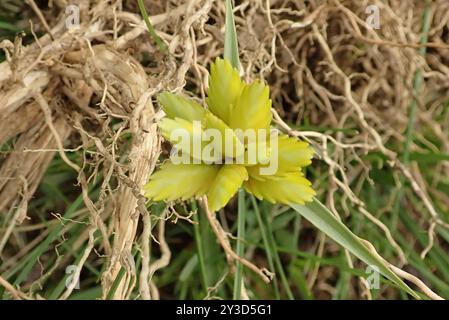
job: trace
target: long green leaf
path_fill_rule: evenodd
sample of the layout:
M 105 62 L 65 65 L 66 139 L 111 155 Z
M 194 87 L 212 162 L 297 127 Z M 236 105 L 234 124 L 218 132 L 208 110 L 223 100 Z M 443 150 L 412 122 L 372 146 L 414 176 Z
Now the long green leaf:
M 272 248 L 269 241 L 269 236 L 264 224 L 258 205 L 254 196 L 252 194 L 250 197 L 257 220 L 264 245 L 264 247 L 267 257 L 269 267 L 274 273 L 275 269 L 273 259 Z M 278 287 L 277 279 L 275 276 L 273 279 L 273 285 L 275 293 L 275 297 L 278 301 L 280 299 L 280 295 Z
M 148 31 L 150 35 L 156 43 L 157 45 L 163 53 L 167 53 L 167 48 L 165 44 L 157 34 L 153 26 L 150 21 L 148 14 L 146 10 L 145 5 L 143 0 L 138 0 L 138 5 L 142 16 L 147 27 Z
M 234 68 L 239 69 L 239 57 L 237 37 L 232 7 L 231 0 L 227 0 L 226 3 L 225 36 L 224 47 L 224 59 L 228 60 Z M 244 244 L 246 215 L 245 200 L 245 194 L 242 188 L 238 194 L 238 228 L 237 226 L 238 239 L 236 251 L 238 256 L 243 256 L 244 252 Z M 243 266 L 238 260 L 236 263 L 236 270 L 233 294 L 233 299 L 237 300 L 241 299 L 241 288 L 243 280 Z
M 397 286 L 417 299 L 421 298 L 397 276 L 385 263 L 370 251 L 354 233 L 353 233 L 341 222 L 318 200 L 314 198 L 314 201 L 309 203 L 306 205 L 291 205 L 291 207 L 309 221 L 321 231 L 368 265 L 377 267 L 380 273 L 397 285 Z
M 410 160 L 413 161 L 424 164 L 431 163 L 437 163 L 447 161 L 449 161 L 449 154 L 440 152 L 411 152 L 410 155 Z
M 204 251 L 201 232 L 199 224 L 199 214 L 198 207 L 196 201 L 192 201 L 192 209 L 197 213 L 192 217 L 195 222 L 194 227 L 194 234 L 197 253 L 196 254 L 198 258 L 200 274 L 201 274 L 201 279 L 204 291 L 207 293 L 208 285 L 209 281 L 208 280 L 205 263 Z
M 240 189 L 238 193 L 238 219 L 237 236 L 238 238 L 237 243 L 236 252 L 238 256 L 243 257 L 244 255 L 244 241 L 245 233 L 246 215 L 245 194 L 243 189 Z M 233 298 L 235 300 L 241 300 L 241 289 L 243 281 L 243 266 L 238 260 L 236 263 L 236 269 L 234 285 Z
M 234 68 L 239 69 L 239 56 L 237 36 L 232 7 L 231 0 L 226 0 L 226 13 L 225 30 L 224 53 L 224 58 L 230 61 L 231 64 Z
M 21 30 L 22 29 L 18 27 L 9 23 L 4 21 L 0 21 L 0 28 L 1 30 L 5 30 L 13 32 L 17 32 Z

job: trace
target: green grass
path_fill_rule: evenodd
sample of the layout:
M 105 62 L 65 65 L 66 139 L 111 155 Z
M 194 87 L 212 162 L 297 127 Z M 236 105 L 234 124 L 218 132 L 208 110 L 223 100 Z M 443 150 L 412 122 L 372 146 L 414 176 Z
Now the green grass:
M 237 235 L 237 239 L 236 254 L 241 257 L 245 256 L 244 255 L 244 245 L 246 222 L 246 217 L 247 211 L 245 203 L 245 192 L 242 188 L 238 192 L 238 200 Z M 233 299 L 236 300 L 241 300 L 241 291 L 243 283 L 243 266 L 240 262 L 236 262 L 236 271 L 234 284 Z
M 273 281 L 267 285 L 254 273 L 236 263 L 236 274 L 231 274 L 224 254 L 202 211 L 195 202 L 174 206 L 178 213 L 187 216 L 191 210 L 198 213 L 192 217 L 195 225 L 181 219 L 175 224 L 167 222 L 166 238 L 172 252 L 170 264 L 156 273 L 153 279 L 163 299 L 203 299 L 207 296 L 223 298 L 241 298 L 241 283 L 244 282 L 250 299 L 338 299 L 359 298 L 358 278 L 367 276 L 364 263 L 354 259 L 354 268 L 349 267 L 342 247 L 338 246 L 330 239 L 326 239 L 323 255 L 318 253 L 317 247 L 320 231 L 290 208 L 259 201 L 249 195 L 239 191 L 239 196 L 229 205 L 224 214 L 228 231 L 238 238 L 230 240 L 238 255 L 247 257 L 256 264 L 275 273 Z M 43 224 L 38 231 L 18 232 L 7 255 L 40 235 L 45 235 L 10 266 L 2 269 L 6 261 L 0 260 L 0 275 L 17 287 L 49 299 L 57 299 L 64 291 L 67 278 L 66 266 L 78 263 L 86 245 L 85 230 L 89 220 L 79 189 L 75 185 L 76 175 L 57 155 L 49 167 L 35 196 L 30 202 L 28 215 L 33 219 L 29 224 Z M 398 188 L 393 171 L 386 163 L 387 159 L 381 153 L 371 152 L 361 158 L 369 169 L 373 185 L 366 180 L 358 185 L 356 176 L 351 185 L 368 210 L 393 231 L 392 236 L 405 253 L 408 263 L 404 269 L 417 275 L 442 297 L 449 299 L 449 259 L 447 253 L 449 242 L 449 231 L 440 227 L 436 227 L 436 242 L 424 260 L 419 254 L 428 244 L 427 232 L 430 215 L 405 179 L 400 178 L 400 192 L 392 210 L 384 210 Z M 440 200 L 433 189 L 449 195 L 449 178 L 443 176 L 435 182 L 435 171 L 438 166 L 449 161 L 449 154 L 430 149 L 415 139 L 415 127 L 418 108 L 416 101 L 411 105 L 405 144 L 388 145 L 407 164 L 415 164 L 422 170 L 424 182 L 433 187 L 428 196 L 445 222 L 449 221 L 448 205 Z M 367 219 L 339 191 L 334 194 L 334 201 L 345 225 L 357 235 L 370 241 L 384 258 L 397 264 L 398 258 L 395 250 L 380 229 Z M 95 299 L 102 297 L 101 276 L 107 266 L 106 259 L 92 252 L 81 274 L 81 289 L 74 292 L 70 299 Z M 327 164 L 316 160 L 307 175 L 314 183 L 322 203 L 326 200 L 330 177 Z M 410 300 L 409 295 L 388 280 L 381 277 L 382 290 L 371 289 L 372 298 L 393 297 Z M 319 128 L 305 124 L 296 128 L 336 134 L 356 135 L 356 128 Z M 0 35 L 4 34 L 11 39 L 18 30 L 12 21 L 0 16 Z M 319 266 L 317 282 L 332 288 L 332 293 L 326 292 L 318 286 L 308 287 L 310 275 L 315 266 Z M 423 135 L 441 150 L 444 146 L 429 128 L 422 128 Z M 238 65 L 234 55 L 236 36 L 231 34 L 225 52 Z M 106 296 L 112 298 L 125 271 L 122 267 Z M 100 178 L 89 186 L 89 198 L 98 198 Z M 137 238 L 133 250 L 138 278 L 141 263 Z M 151 213 L 157 217 L 165 208 L 165 204 L 148 204 Z M 445 121 L 449 106 L 448 101 L 434 120 L 439 123 Z M 415 79 L 415 92 L 419 93 L 423 73 L 417 72 Z M 14 141 L 1 145 L 2 155 L 6 155 L 14 145 Z M 80 224 L 65 219 L 63 224 L 50 213 L 59 212 L 63 218 L 77 220 Z M 95 233 L 96 249 L 102 254 L 100 233 Z M 155 244 L 151 252 L 151 262 L 161 256 Z M 67 154 L 72 161 L 80 161 L 81 152 Z M 0 230 L 6 228 L 5 214 L 0 214 Z M 11 299 L 4 289 L 0 287 L 0 299 Z M 428 30 L 428 11 L 423 19 L 423 31 Z M 131 298 L 139 298 L 138 285 L 132 293 Z M 153 40 L 158 44 L 157 35 L 148 28 Z M 413 144 L 422 147 L 420 151 L 411 150 Z M 42 290 L 36 283 L 39 279 Z M 155 218 L 153 228 L 158 223 Z M 40 279 L 41 274 L 47 275 Z
M 139 8 L 140 11 L 148 30 L 148 32 L 151 37 L 155 42 L 161 51 L 165 53 L 167 52 L 167 48 L 165 44 L 162 40 L 157 34 L 150 20 L 143 0 L 137 0 Z
M 310 267 L 318 263 L 320 268 L 332 268 L 339 271 L 334 274 L 332 281 L 335 286 L 334 299 L 350 298 L 349 283 L 358 277 L 365 276 L 363 264 L 357 263 L 354 270 L 348 267 L 341 250 L 339 254 L 318 256 L 308 248 L 301 241 L 310 237 L 310 225 L 291 209 L 286 209 L 256 200 L 251 196 L 240 201 L 240 211 L 246 211 L 246 220 L 243 252 L 253 252 L 258 257 L 256 261 L 277 274 L 275 278 L 268 287 L 253 272 L 243 269 L 243 274 L 250 299 L 316 299 L 315 293 L 307 285 Z M 199 223 L 194 225 L 182 220 L 168 229 L 166 237 L 174 254 L 170 265 L 154 275 L 155 283 L 167 298 L 202 299 L 207 295 L 207 288 L 213 287 L 227 271 L 226 259 L 207 223 L 204 213 L 200 209 L 194 220 Z M 84 247 L 73 250 L 72 246 L 85 230 L 84 225 L 67 223 L 64 238 L 61 233 L 62 225 L 51 223 L 55 218 L 43 213 L 55 206 L 66 207 L 64 217 L 87 222 L 87 215 L 78 215 L 83 206 L 81 197 L 63 196 L 53 191 L 61 188 L 75 177 L 59 158 L 55 158 L 46 175 L 40 189 L 46 196 L 32 201 L 31 212 L 40 212 L 41 221 L 47 224 L 48 235 L 15 264 L 0 274 L 16 285 L 23 286 L 29 285 L 37 266 L 43 263 L 44 273 L 50 270 L 55 259 L 55 247 L 57 246 L 59 254 L 69 258 L 70 264 L 76 264 Z M 438 234 L 444 234 L 429 253 L 426 259 L 422 260 L 415 244 L 410 242 L 403 234 L 413 237 L 421 248 L 427 244 L 427 235 L 414 216 L 405 211 L 400 211 L 398 225 L 403 232 L 394 233 L 394 237 L 406 254 L 410 267 L 417 272 L 443 297 L 449 298 L 449 263 L 445 249 L 448 243 L 447 233 L 437 228 Z M 389 252 L 387 259 L 395 259 L 394 251 L 380 230 L 365 219 L 354 209 L 345 221 L 350 229 L 372 242 L 381 253 Z M 389 194 L 396 187 L 389 177 L 391 171 L 384 167 L 385 175 L 375 174 L 375 188 L 366 184 L 359 195 L 366 201 L 368 211 L 377 213 L 388 200 Z M 81 290 L 75 290 L 72 298 L 87 299 L 101 296 L 99 285 L 100 274 L 105 267 L 104 262 L 92 255 L 82 272 Z M 42 283 L 44 290 L 34 289 L 46 298 L 56 298 L 64 291 L 66 276 L 63 265 Z M 233 296 L 235 277 L 228 276 L 212 295 L 224 298 Z M 403 195 L 419 209 L 420 203 L 408 186 Z M 240 230 L 238 217 L 228 219 L 230 231 Z M 377 217 L 387 224 L 392 222 L 384 214 Z M 96 198 L 97 186 L 93 185 L 90 192 L 91 197 Z M 426 211 L 421 210 L 422 219 L 428 218 Z M 391 287 L 391 283 L 382 279 L 382 284 Z M 152 260 L 157 258 L 158 252 L 152 252 Z M 108 296 L 112 296 L 115 286 L 113 286 Z M 180 214 L 188 214 L 179 207 Z M 371 198 L 372 193 L 379 196 L 375 199 Z M 3 299 L 9 297 L 2 292 Z M 192 209 L 196 209 L 196 204 L 192 204 Z M 123 270 L 116 281 L 123 275 Z
M 408 124 L 406 133 L 403 153 L 402 158 L 403 163 L 407 166 L 410 162 L 410 147 L 414 139 L 414 127 L 415 125 L 418 107 L 418 98 L 413 98 L 409 111 L 408 120 Z M 426 0 L 426 7 L 424 13 L 422 27 L 422 31 L 421 44 L 427 44 L 428 40 L 428 35 L 430 28 L 431 22 L 430 1 Z M 414 75 L 413 94 L 417 97 L 421 96 L 420 95 L 423 79 L 423 70 L 418 69 Z M 398 214 L 403 194 L 403 190 L 401 188 L 398 192 L 392 217 L 393 219 L 392 223 L 393 231 L 397 224 Z M 419 48 L 420 55 L 424 57 L 427 51 L 426 47 Z M 401 177 L 400 183 L 401 185 L 405 183 L 404 177 Z

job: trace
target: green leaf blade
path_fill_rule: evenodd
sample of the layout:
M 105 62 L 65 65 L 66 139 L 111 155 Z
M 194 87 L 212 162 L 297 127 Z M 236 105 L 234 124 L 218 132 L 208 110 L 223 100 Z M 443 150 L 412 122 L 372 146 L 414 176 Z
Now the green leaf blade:
M 357 236 L 353 233 L 341 222 L 320 202 L 315 197 L 314 201 L 304 205 L 298 205 L 294 204 L 290 205 L 297 212 L 312 223 L 317 228 L 361 260 L 367 264 L 378 268 L 379 272 L 403 290 L 415 298 L 420 299 L 419 295 L 409 287 L 378 257 L 369 250 Z
M 232 7 L 231 0 L 226 0 L 226 15 L 225 30 L 224 53 L 224 58 L 230 61 L 232 66 L 238 70 L 239 70 L 239 56 L 237 36 Z

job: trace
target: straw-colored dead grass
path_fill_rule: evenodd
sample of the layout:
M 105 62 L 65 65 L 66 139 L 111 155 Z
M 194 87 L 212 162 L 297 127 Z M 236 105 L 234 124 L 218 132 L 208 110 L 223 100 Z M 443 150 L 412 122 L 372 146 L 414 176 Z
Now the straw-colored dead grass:
M 30 223 L 28 207 L 50 162 L 57 154 L 77 173 L 79 186 L 74 186 L 74 192 L 81 188 L 90 223 L 80 241 L 87 243 L 77 266 L 78 275 L 88 257 L 97 254 L 108 261 L 101 282 L 104 299 L 123 266 L 124 274 L 113 297 L 126 300 L 138 285 L 142 298 L 159 298 L 159 291 L 152 281 L 153 274 L 170 263 L 170 250 L 164 238 L 165 219 L 154 229 L 141 190 L 154 168 L 162 149 L 155 123 L 162 115 L 153 103 L 155 96 L 163 90 L 181 91 L 187 85 L 204 98 L 208 64 L 223 50 L 224 2 L 205 0 L 175 1 L 145 1 L 152 14 L 151 21 L 168 47 L 169 55 L 162 54 L 148 36 L 135 4 L 123 1 L 76 1 L 82 10 L 80 29 L 66 30 L 65 1 L 54 0 L 52 8 L 39 8 L 28 1 L 36 14 L 32 24 L 35 34 L 44 34 L 27 46 L 5 40 L 0 44 L 7 54 L 7 61 L 0 64 L 0 145 L 13 140 L 13 149 L 4 154 L 0 163 L 0 213 L 7 217 L 7 229 L 0 232 L 0 253 L 4 262 L 26 249 L 29 242 L 14 229 Z M 248 79 L 258 77 L 265 78 L 270 83 L 276 121 L 282 129 L 311 142 L 326 165 L 319 169 L 326 178 L 326 188 L 319 190 L 335 213 L 350 214 L 349 208 L 354 207 L 380 228 L 395 250 L 401 267 L 407 265 L 407 258 L 377 214 L 367 210 L 357 187 L 370 180 L 370 164 L 361 159 L 368 153 L 380 153 L 395 172 L 397 187 L 401 188 L 401 176 L 410 183 L 422 206 L 432 217 L 424 223 L 432 240 L 434 225 L 446 227 L 430 199 L 436 196 L 447 210 L 449 206 L 449 197 L 430 186 L 422 177 L 419 167 L 403 163 L 395 150 L 404 144 L 410 106 L 413 100 L 417 101 L 416 135 L 420 141 L 411 145 L 411 150 L 420 151 L 423 145 L 434 148 L 436 142 L 427 141 L 420 131 L 422 125 L 432 130 L 442 146 L 441 152 L 449 152 L 448 122 L 430 121 L 442 113 L 441 108 L 449 99 L 449 3 L 445 0 L 432 1 L 430 26 L 426 60 L 419 53 L 424 1 L 362 1 L 350 0 L 308 1 L 306 5 L 299 1 L 282 0 L 238 1 L 235 10 L 244 76 Z M 375 3 L 382 9 L 381 30 L 369 30 L 365 23 L 365 7 Z M 322 291 L 331 273 L 317 269 L 310 270 L 308 287 L 318 286 Z M 335 129 L 318 132 L 293 130 L 285 123 L 301 124 L 306 119 L 314 127 Z M 141 238 L 142 268 L 138 279 L 132 249 Z M 435 180 L 449 175 L 449 164 L 445 161 L 435 169 Z M 419 93 L 414 90 L 415 71 L 423 69 L 424 84 Z M 324 237 L 318 237 L 310 249 L 322 255 L 326 247 Z M 93 200 L 89 195 L 88 185 L 95 182 L 101 185 L 100 195 Z M 150 245 L 160 248 L 161 258 L 155 261 L 150 260 Z M 68 156 L 75 150 L 83 150 L 83 161 L 76 162 Z M 23 293 L 11 292 L 14 297 L 35 296 L 33 291 Z M 60 298 L 68 298 L 74 289 L 70 285 Z M 102 233 L 101 241 L 94 242 L 95 231 Z

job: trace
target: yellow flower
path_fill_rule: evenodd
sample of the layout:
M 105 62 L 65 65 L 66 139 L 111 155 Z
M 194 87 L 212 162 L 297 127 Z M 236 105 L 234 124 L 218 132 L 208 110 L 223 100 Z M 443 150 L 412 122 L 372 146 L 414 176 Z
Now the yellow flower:
M 268 86 L 257 80 L 249 84 L 244 83 L 240 78 L 237 70 L 226 60 L 217 58 L 211 67 L 211 71 L 206 109 L 193 100 L 166 92 L 159 95 L 158 99 L 166 114 L 166 118 L 160 121 L 159 126 L 163 136 L 173 144 L 190 159 L 190 163 L 175 163 L 168 159 L 150 178 L 144 189 L 146 197 L 158 201 L 184 200 L 207 195 L 210 210 L 216 211 L 225 206 L 241 186 L 260 200 L 264 199 L 273 203 L 300 204 L 310 201 L 315 194 L 310 182 L 304 177 L 301 169 L 311 163 L 313 149 L 306 143 L 285 135 L 278 135 L 276 140 L 272 140 L 272 136 L 242 135 L 241 131 L 269 132 L 272 119 Z M 220 134 L 221 139 L 212 143 L 215 147 L 213 155 L 205 156 L 207 145 L 212 142 L 202 141 L 196 149 L 194 140 L 197 133 L 204 134 L 209 129 L 213 129 Z M 182 141 L 172 133 L 182 128 L 188 135 L 188 139 Z M 263 170 L 268 170 L 273 157 L 277 165 L 276 170 L 267 174 Z M 256 151 L 258 156 L 255 160 L 251 156 L 250 152 Z M 201 125 L 195 132 L 196 122 Z

